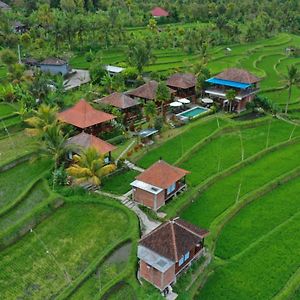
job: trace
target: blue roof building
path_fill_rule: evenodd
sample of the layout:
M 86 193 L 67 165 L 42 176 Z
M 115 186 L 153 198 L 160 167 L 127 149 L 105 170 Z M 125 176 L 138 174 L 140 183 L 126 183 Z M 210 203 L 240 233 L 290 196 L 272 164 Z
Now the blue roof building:
M 226 70 L 207 80 L 208 87 L 205 89 L 205 93 L 211 98 L 215 100 L 221 104 L 225 109 L 229 107 L 228 99 L 226 99 L 226 95 L 229 90 L 233 90 L 236 91 L 236 95 L 235 100 L 232 104 L 233 110 L 239 112 L 245 109 L 246 103 L 253 100 L 256 94 L 259 90 L 259 83 L 260 79 L 246 70 L 234 68 L 231 68 Z

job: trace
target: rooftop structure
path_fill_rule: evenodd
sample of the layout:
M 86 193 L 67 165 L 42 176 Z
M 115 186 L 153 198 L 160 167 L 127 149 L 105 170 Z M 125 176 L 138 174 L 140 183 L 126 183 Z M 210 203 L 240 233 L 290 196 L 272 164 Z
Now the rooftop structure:
M 83 99 L 82 99 L 72 107 L 58 114 L 58 118 L 63 122 L 70 124 L 82 129 L 99 124 L 113 120 L 115 116 L 95 109 L 87 102 Z
M 68 64 L 65 60 L 57 58 L 47 58 L 39 64 L 40 66 L 41 71 L 45 72 L 50 73 L 53 75 L 55 75 L 59 74 L 64 76 L 68 74 L 71 70 Z
M 120 109 L 125 109 L 139 105 L 139 102 L 129 96 L 122 93 L 121 93 L 116 92 L 112 94 L 100 99 L 95 100 L 94 102 L 101 104 L 103 103 L 104 104 L 110 105 Z
M 10 10 L 11 8 L 9 5 L 2 1 L 0 1 L 0 10 L 7 11 L 5 10 Z
M 171 165 L 162 160 L 160 160 L 154 164 L 135 178 L 137 179 L 130 184 L 133 188 L 133 199 L 137 202 L 156 210 L 165 204 L 166 201 L 170 199 L 175 195 L 183 190 L 186 186 L 185 181 L 185 177 L 189 172 L 185 170 Z
M 167 83 L 168 86 L 176 91 L 176 96 L 177 96 L 181 98 L 191 97 L 195 97 L 195 91 L 196 79 L 195 75 L 194 75 L 190 73 L 177 73 L 173 75 L 168 78 Z
M 96 149 L 99 153 L 104 155 L 111 152 L 116 149 L 116 147 L 99 138 L 96 137 L 91 134 L 88 134 L 84 132 L 81 132 L 81 133 L 68 139 L 67 143 L 65 144 L 74 146 L 74 152 L 79 154 L 82 150 L 92 147 Z
M 148 281 L 161 290 L 163 290 L 175 281 L 178 274 L 184 269 L 190 265 L 193 260 L 199 258 L 203 253 L 204 243 L 204 239 L 209 233 L 209 232 L 185 221 L 178 218 L 176 218 L 162 224 L 140 240 L 138 247 L 138 257 L 140 260 L 140 268 L 139 272 L 141 277 Z
M 118 74 L 125 70 L 124 68 L 115 66 L 107 65 L 105 67 L 106 72 L 107 70 L 109 74 L 112 75 Z
M 151 11 L 151 15 L 154 17 L 167 17 L 169 16 L 169 12 L 164 9 L 160 7 L 154 7 Z

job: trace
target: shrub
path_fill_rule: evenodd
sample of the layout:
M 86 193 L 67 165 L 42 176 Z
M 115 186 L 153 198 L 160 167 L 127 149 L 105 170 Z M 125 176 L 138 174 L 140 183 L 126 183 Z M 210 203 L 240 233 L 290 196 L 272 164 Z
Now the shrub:
M 154 125 L 155 129 L 160 131 L 162 129 L 163 125 L 163 120 L 162 116 L 157 116 L 159 117 L 156 117 Z
M 123 144 L 121 143 L 125 142 L 126 139 L 124 135 L 120 135 L 116 136 L 106 141 L 114 145 Z

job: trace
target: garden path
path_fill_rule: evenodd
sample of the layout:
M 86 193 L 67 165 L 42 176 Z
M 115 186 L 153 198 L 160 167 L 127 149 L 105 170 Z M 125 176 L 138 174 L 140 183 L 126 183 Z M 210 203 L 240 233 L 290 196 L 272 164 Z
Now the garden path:
M 135 165 L 131 162 L 127 160 L 125 160 L 125 164 L 126 164 L 128 168 L 135 170 L 139 172 L 143 172 L 145 170 Z
M 101 195 L 102 195 L 115 199 L 119 201 L 134 212 L 138 217 L 140 221 L 142 234 L 143 235 L 147 234 L 153 230 L 161 224 L 161 223 L 157 221 L 151 220 L 148 217 L 137 205 L 137 204 L 130 199 L 131 193 L 131 191 L 121 196 L 110 193 L 105 192 L 98 190 L 94 191 Z

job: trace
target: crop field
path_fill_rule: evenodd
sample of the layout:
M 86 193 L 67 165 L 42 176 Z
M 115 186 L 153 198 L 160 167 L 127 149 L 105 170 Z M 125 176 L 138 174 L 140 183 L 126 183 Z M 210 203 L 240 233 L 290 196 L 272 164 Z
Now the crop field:
M 34 139 L 35 138 L 27 136 L 23 131 L 8 136 L 5 138 L 0 139 L 0 166 L 5 164 L 17 158 L 18 157 L 28 154 L 34 151 L 36 148 L 34 144 Z
M 29 161 L 29 162 L 22 163 L 2 173 L 0 177 L 0 184 L 1 188 L 0 199 L 0 213 L 6 210 L 16 203 L 19 199 L 42 174 L 46 171 L 50 169 L 51 163 L 47 160 L 40 160 L 40 161 L 33 163 Z
M 15 112 L 15 108 L 11 105 L 7 103 L 0 103 L 0 118 L 6 117 L 7 116 Z
M 208 66 L 213 75 L 226 68 L 235 67 L 245 68 L 263 79 L 261 83 L 262 93 L 267 96 L 276 103 L 283 104 L 286 102 L 286 89 L 279 95 L 272 90 L 276 88 L 284 88 L 283 80 L 283 76 L 287 71 L 287 66 L 300 63 L 300 58 L 287 57 L 285 50 L 288 46 L 300 44 L 300 38 L 298 36 L 283 33 L 269 39 L 246 44 L 231 45 L 222 47 L 218 46 L 209 50 L 209 61 Z M 144 71 L 163 72 L 181 69 L 183 70 L 191 68 L 194 63 L 199 59 L 198 53 L 189 54 L 177 49 L 172 48 L 168 49 L 154 50 L 156 61 L 146 67 Z M 106 50 L 102 53 L 104 64 L 116 64 L 126 62 L 125 49 L 121 48 L 120 49 Z M 74 68 L 88 68 L 90 64 L 85 61 L 84 56 L 76 56 L 70 61 Z M 300 102 L 300 88 L 295 88 L 292 94 L 292 102 Z M 226 51 L 227 46 L 232 51 Z
M 179 159 L 197 143 L 203 139 L 211 134 L 220 127 L 221 127 L 227 123 L 226 119 L 218 118 L 214 118 L 204 121 L 197 121 L 195 125 L 194 123 L 180 134 L 168 140 L 164 143 L 156 148 L 150 149 L 146 153 L 138 162 L 141 167 L 146 168 L 161 158 L 170 163 L 175 163 Z
M 282 175 L 294 169 L 297 165 L 298 160 L 297 153 L 300 149 L 300 143 L 295 143 L 297 144 L 288 145 L 275 151 L 268 153 L 256 161 L 246 166 L 240 170 L 225 178 L 218 181 L 200 195 L 197 200 L 192 203 L 187 209 L 183 211 L 182 216 L 185 219 L 200 226 L 209 227 L 214 220 L 227 209 L 238 201 L 244 196 Z
M 129 222 L 127 215 L 121 210 L 116 209 L 115 207 L 98 203 L 88 203 L 88 197 L 85 197 L 85 203 L 68 203 L 47 219 L 34 230 L 17 243 L 10 247 L 0 253 L 0 267 L 2 271 L 0 275 L 0 284 L 1 294 L 5 299 L 26 298 L 37 299 L 54 297 L 65 288 L 83 272 L 95 258 L 105 254 L 106 249 L 124 236 L 124 228 L 128 228 Z
M 233 132 L 227 133 L 214 140 L 202 147 L 192 155 L 192 157 L 179 164 L 179 166 L 190 171 L 192 173 L 188 176 L 189 184 L 196 185 L 209 177 L 230 167 L 235 164 L 267 148 L 295 137 L 300 136 L 300 128 L 274 119 L 266 119 L 266 121 L 261 123 L 256 124 L 256 126 L 242 129 L 236 128 Z

